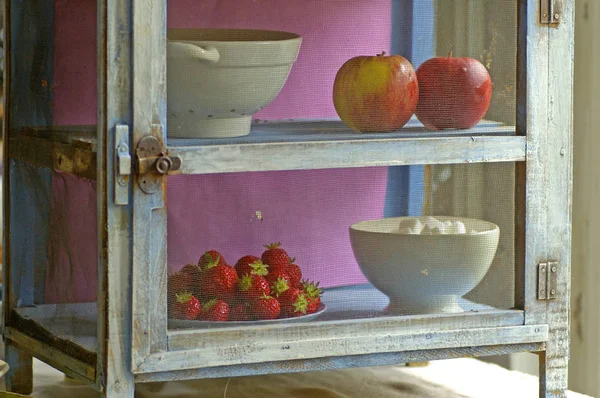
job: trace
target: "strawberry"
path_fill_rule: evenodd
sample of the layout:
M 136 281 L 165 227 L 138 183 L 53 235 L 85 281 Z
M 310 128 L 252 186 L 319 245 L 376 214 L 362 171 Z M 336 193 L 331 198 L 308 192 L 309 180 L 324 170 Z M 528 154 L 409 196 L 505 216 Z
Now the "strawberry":
M 255 319 L 269 320 L 278 318 L 280 314 L 280 304 L 278 300 L 271 296 L 264 295 L 259 298 L 252 301 L 250 308 L 252 317 Z
M 323 292 L 319 287 L 319 282 L 313 282 L 306 279 L 304 279 L 301 283 L 301 288 L 305 294 L 309 297 L 314 298 L 320 298 Z
M 272 271 L 267 274 L 266 278 L 270 285 L 272 286 L 277 280 L 282 279 L 283 279 L 289 284 L 291 283 L 291 279 L 289 275 L 283 270 L 274 270 L 276 271 Z
M 319 282 L 315 283 L 304 279 L 301 283 L 301 288 L 307 298 L 308 303 L 308 307 L 307 312 L 309 313 L 313 313 L 317 311 L 321 303 L 321 298 L 322 291 L 319 287 Z
M 230 309 L 229 305 L 225 301 L 218 299 L 214 299 L 207 302 L 202 305 L 202 311 L 200 312 L 199 319 L 205 321 L 221 322 L 229 320 Z
M 202 271 L 201 270 L 197 265 L 197 264 L 190 263 L 186 265 L 180 270 L 180 272 L 192 275 L 200 275 L 198 274 Z
M 173 304 L 172 311 L 172 317 L 176 319 L 189 320 L 195 320 L 199 315 L 201 311 L 201 304 L 198 299 L 189 292 L 184 292 L 186 293 L 177 294 L 175 303 Z
M 320 299 L 316 298 L 308 298 L 307 296 L 307 314 L 311 314 L 317 312 L 320 306 Z
M 307 314 L 308 302 L 306 297 L 304 293 L 299 288 L 291 287 L 280 294 L 278 298 L 281 308 L 281 317 L 293 317 L 305 315 Z
M 238 281 L 238 275 L 233 266 L 220 264 L 218 257 L 216 260 L 207 264 L 200 276 L 200 292 L 202 293 L 202 297 L 210 299 L 219 298 L 223 300 L 229 301 L 234 298 L 235 289 Z
M 248 311 L 249 307 L 249 306 L 248 302 L 244 302 L 236 305 L 231 309 L 229 316 L 229 320 L 234 321 L 249 321 L 250 319 Z
M 227 265 L 227 264 L 224 258 L 218 251 L 214 250 L 210 250 L 203 253 L 198 262 L 198 266 L 201 270 L 205 270 L 208 265 L 218 260 L 218 265 Z
M 250 301 L 262 296 L 263 295 L 270 295 L 271 290 L 268 282 L 264 276 L 244 274 L 239 280 L 237 287 L 237 297 L 239 300 Z
M 167 302 L 169 313 L 172 313 L 175 304 L 177 300 L 176 295 L 180 293 L 190 292 L 194 295 L 194 286 L 193 281 L 191 275 L 182 271 L 177 272 L 169 275 L 167 281 Z
M 294 263 L 295 259 L 293 257 L 285 270 L 288 274 L 290 278 L 290 282 L 292 286 L 296 287 L 300 287 L 301 282 L 302 278 L 302 271 L 300 267 L 296 264 Z
M 260 258 L 255 256 L 249 255 L 243 257 L 239 259 L 235 265 L 235 268 L 239 276 L 247 274 L 254 275 L 266 276 L 268 273 L 268 266 L 263 263 Z
M 191 281 L 190 290 L 195 297 L 201 297 L 200 290 L 200 275 L 202 272 L 200 268 L 195 264 L 188 264 L 179 271 L 184 274 L 188 275 Z
M 282 243 L 273 243 L 264 246 L 266 249 L 262 254 L 261 258 L 263 262 L 269 266 L 271 271 L 276 270 L 281 270 L 285 269 L 290 262 L 289 256 L 285 250 L 280 247 Z
M 279 297 L 282 293 L 286 291 L 292 287 L 288 278 L 284 276 L 283 277 L 279 277 L 275 280 L 273 282 L 271 285 L 271 294 L 275 297 Z
M 190 291 L 193 285 L 193 280 L 192 275 L 182 270 L 168 276 L 167 285 L 167 293 L 173 296 L 178 293 L 186 291 Z
M 201 269 L 195 264 L 187 264 L 179 271 L 188 275 L 191 279 L 191 285 L 190 289 L 193 294 L 199 297 L 199 288 Z

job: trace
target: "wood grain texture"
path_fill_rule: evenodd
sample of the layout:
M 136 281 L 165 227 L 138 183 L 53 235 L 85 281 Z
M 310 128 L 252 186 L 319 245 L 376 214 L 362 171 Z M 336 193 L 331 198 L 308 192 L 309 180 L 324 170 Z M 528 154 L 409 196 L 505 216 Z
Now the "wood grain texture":
M 96 331 L 96 320 L 91 318 L 95 318 L 96 314 L 95 305 L 91 305 L 84 304 L 64 305 L 41 305 L 33 307 L 17 308 L 12 316 L 14 329 L 22 331 L 26 335 L 62 352 L 67 355 L 95 367 L 97 359 L 96 348 L 97 344 Z
M 458 348 L 435 350 L 422 350 L 393 353 L 385 353 L 366 355 L 352 355 L 340 357 L 332 357 L 296 360 L 283 363 L 277 362 L 267 362 L 245 365 L 237 365 L 166 372 L 135 374 L 135 382 L 146 382 L 231 377 L 240 377 L 254 375 L 300 372 L 308 371 L 368 367 L 391 365 L 413 362 L 466 357 L 476 357 L 502 355 L 518 352 L 535 352 L 545 349 L 545 343 L 532 343 L 530 344 L 517 344 Z
M 61 126 L 26 126 L 19 131 L 15 131 L 11 132 L 11 137 L 24 136 L 37 138 L 65 144 L 69 144 L 77 148 L 88 150 L 92 152 L 97 152 L 96 144 L 97 136 L 97 125 L 63 125 Z
M 520 19 L 521 27 L 519 41 L 519 49 L 521 56 L 525 55 L 524 65 L 520 65 L 519 92 L 526 94 L 519 102 L 517 125 L 520 134 L 527 134 L 527 162 L 517 164 L 516 243 L 516 305 L 526 310 L 526 323 L 537 324 L 546 322 L 546 302 L 537 300 L 537 264 L 549 260 L 549 216 L 546 201 L 553 194 L 553 188 L 548 183 L 548 176 L 557 165 L 551 162 L 555 157 L 551 155 L 552 151 L 550 137 L 548 130 L 548 92 L 549 76 L 548 28 L 539 25 L 539 0 L 529 0 L 520 4 Z M 524 67 L 527 75 L 522 77 Z M 522 102 L 526 103 L 524 111 Z
M 262 344 L 265 340 L 282 344 L 289 341 L 305 339 L 307 336 L 324 341 L 342 336 L 353 338 L 372 334 L 377 335 L 392 333 L 400 330 L 404 333 L 417 332 L 426 330 L 439 331 L 465 329 L 516 326 L 522 325 L 524 321 L 524 315 L 521 311 L 509 310 L 490 310 L 486 311 L 457 313 L 452 314 L 418 315 L 399 317 L 361 318 L 363 319 L 316 321 L 299 324 L 280 324 L 265 326 L 247 326 L 243 328 L 223 327 L 200 330 L 196 329 L 176 330 L 169 330 L 169 350 L 177 350 L 196 349 L 201 344 L 205 346 L 225 347 L 237 344 L 240 340 L 248 344 Z M 326 346 L 321 347 L 323 356 L 330 356 Z
M 421 127 L 409 128 L 401 133 L 379 134 L 361 134 L 351 133 L 338 121 L 298 121 L 275 123 L 256 124 L 250 136 L 226 140 L 208 140 L 168 139 L 170 153 L 184 157 L 182 172 L 188 174 L 239 171 L 258 171 L 417 164 L 444 163 L 507 162 L 525 159 L 525 138 L 512 136 L 514 129 L 489 122 L 485 122 L 468 131 L 425 132 Z M 86 126 L 46 128 L 28 128 L 25 134 L 17 135 L 12 155 L 39 166 L 52 168 L 95 180 L 95 164 L 91 158 L 96 149 L 96 140 L 90 137 Z M 253 163 L 247 159 L 257 159 Z
M 525 138 L 510 135 L 515 129 L 501 126 L 483 126 L 468 132 L 452 132 L 432 133 L 416 128 L 399 133 L 377 134 L 354 134 L 334 121 L 302 121 L 255 125 L 251 136 L 228 140 L 203 140 L 169 139 L 169 153 L 181 157 L 183 162 L 181 172 L 185 174 L 198 174 L 228 172 L 284 170 L 377 166 L 398 166 L 402 165 L 523 161 L 525 157 Z
M 70 144 L 66 143 L 56 142 L 42 138 L 30 137 L 22 135 L 10 138 L 10 151 L 9 156 L 14 159 L 19 159 L 33 166 L 38 167 L 46 168 L 74 175 L 95 181 L 97 171 L 96 156 L 95 152 L 90 149 L 81 147 L 86 141 L 74 141 Z M 91 142 L 87 141 L 91 146 Z
M 221 344 L 214 343 L 204 344 L 198 342 L 196 350 L 168 351 L 170 352 L 151 355 L 134 373 L 149 373 L 181 370 L 205 367 L 211 367 L 258 363 L 270 361 L 284 361 L 332 356 L 358 355 L 391 352 L 461 348 L 473 346 L 514 344 L 527 343 L 544 343 L 547 338 L 548 328 L 544 324 L 523 326 L 432 331 L 405 332 L 398 330 L 380 333 L 372 332 L 361 335 L 349 336 L 340 334 L 326 339 L 310 338 L 299 336 L 287 341 L 264 338 L 257 342 L 248 343 L 243 340 L 234 345 L 229 340 Z
M 6 386 L 7 390 L 15 393 L 27 395 L 32 392 L 33 384 L 33 358 L 30 353 L 26 352 L 13 343 L 9 339 L 5 343 L 5 359 L 10 368 L 6 376 Z
M 131 271 L 132 267 L 131 226 L 132 211 L 130 206 L 118 206 L 114 205 L 115 147 L 115 125 L 120 124 L 132 125 L 132 60 L 131 55 L 132 1 L 102 0 L 97 2 L 97 43 L 99 74 L 98 88 L 97 173 L 98 235 L 98 340 L 97 389 L 102 390 L 105 397 L 134 397 L 134 382 L 130 371 L 131 361 Z
M 540 391 L 540 397 L 549 398 L 565 397 L 568 384 L 569 341 L 570 329 L 569 311 L 570 301 L 572 200 L 573 105 L 574 26 L 575 0 L 560 0 L 560 24 L 554 28 L 549 28 L 549 52 L 551 56 L 549 67 L 549 114 L 546 147 L 548 151 L 545 163 L 547 168 L 546 186 L 548 193 L 544 199 L 548 220 L 548 257 L 559 263 L 557 274 L 557 283 L 558 299 L 547 301 L 547 321 L 550 328 L 546 352 L 541 357 L 542 384 L 546 392 Z
M 167 214 L 165 205 L 166 189 L 166 177 L 162 177 L 162 192 L 147 194 L 140 189 L 136 175 L 133 180 L 133 286 L 132 305 L 134 309 L 132 323 L 132 368 L 137 368 L 151 353 L 167 351 L 167 238 Z M 166 2 L 133 0 L 133 148 L 144 136 L 152 135 L 159 139 L 160 143 L 165 143 L 165 132 L 162 127 L 166 126 Z
M 7 328 L 5 334 L 10 339 L 20 348 L 31 355 L 66 373 L 70 376 L 89 383 L 95 383 L 96 371 L 95 367 L 67 355 L 61 351 L 35 339 L 13 328 Z

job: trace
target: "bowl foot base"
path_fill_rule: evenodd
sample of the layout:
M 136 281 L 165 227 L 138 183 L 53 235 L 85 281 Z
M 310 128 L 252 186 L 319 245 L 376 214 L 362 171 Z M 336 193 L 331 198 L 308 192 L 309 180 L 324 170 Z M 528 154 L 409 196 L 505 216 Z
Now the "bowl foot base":
M 389 305 L 385 308 L 385 313 L 389 315 L 411 315 L 424 314 L 447 313 L 454 313 L 465 312 L 458 302 L 458 296 L 452 295 L 446 296 L 436 296 L 428 297 L 424 303 L 416 303 L 405 300 L 390 300 Z
M 242 116 L 244 117 L 222 118 L 214 118 L 186 121 L 176 117 L 169 117 L 168 122 L 168 138 L 227 138 L 245 136 L 249 134 L 251 126 L 252 116 Z

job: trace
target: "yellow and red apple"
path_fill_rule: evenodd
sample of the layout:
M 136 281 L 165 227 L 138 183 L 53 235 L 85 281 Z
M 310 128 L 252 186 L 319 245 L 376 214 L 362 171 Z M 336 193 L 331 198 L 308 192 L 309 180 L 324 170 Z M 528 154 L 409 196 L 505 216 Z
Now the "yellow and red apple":
M 402 56 L 396 55 L 386 56 L 385 52 L 376 56 L 358 56 L 347 61 L 337 72 L 333 89 L 333 100 L 336 111 L 344 123 L 357 132 L 387 132 L 397 130 L 404 126 L 411 118 L 416 108 L 419 97 L 419 86 L 416 73 L 410 62 Z

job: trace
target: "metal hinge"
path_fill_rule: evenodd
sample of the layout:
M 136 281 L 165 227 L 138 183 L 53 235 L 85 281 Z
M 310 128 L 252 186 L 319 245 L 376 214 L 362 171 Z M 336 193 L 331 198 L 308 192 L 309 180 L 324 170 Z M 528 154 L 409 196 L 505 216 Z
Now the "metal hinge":
M 143 137 L 138 143 L 136 151 L 136 171 L 138 175 L 138 183 L 143 192 L 150 194 L 160 191 L 162 186 L 163 176 L 169 174 L 175 174 L 181 167 L 181 158 L 177 156 L 171 156 L 167 154 L 166 149 L 161 139 L 156 137 L 162 137 L 163 126 L 159 124 L 152 125 L 153 134 Z
M 557 278 L 559 262 L 545 262 L 538 264 L 538 294 L 537 296 L 539 300 L 547 300 L 554 299 L 558 297 L 557 285 Z
M 115 144 L 116 161 L 115 168 L 115 178 L 114 199 L 116 205 L 127 205 L 129 197 L 129 181 L 131 173 L 131 158 L 129 144 L 129 129 L 127 125 L 116 125 Z
M 553 25 L 557 26 L 560 22 L 562 17 L 563 0 L 540 0 L 540 20 L 541 24 L 549 25 Z

